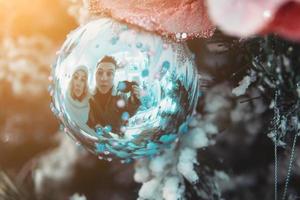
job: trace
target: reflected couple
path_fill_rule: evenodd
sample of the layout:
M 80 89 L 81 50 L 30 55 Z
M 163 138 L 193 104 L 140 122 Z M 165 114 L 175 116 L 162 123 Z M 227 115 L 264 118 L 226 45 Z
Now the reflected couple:
M 90 110 L 89 111 L 87 124 L 91 129 L 109 127 L 112 131 L 122 137 L 122 134 L 120 130 L 121 126 L 126 125 L 128 119 L 136 113 L 141 103 L 140 100 L 140 90 L 137 84 L 138 83 L 125 81 L 119 82 L 118 87 L 114 86 L 114 80 L 116 71 L 118 67 L 116 60 L 112 57 L 106 56 L 97 63 L 95 76 L 96 86 L 94 94 L 89 101 Z
M 135 114 L 141 104 L 140 97 L 140 90 L 138 84 L 134 82 L 124 81 L 119 82 L 117 86 L 114 86 L 114 80 L 116 71 L 118 68 L 117 62 L 113 57 L 105 56 L 96 64 L 96 71 L 94 76 L 96 84 L 95 90 L 92 96 L 89 92 L 88 87 L 88 69 L 84 66 L 79 66 L 72 75 L 67 94 L 66 105 L 67 112 L 77 125 L 88 133 L 95 135 L 96 128 L 105 128 L 109 131 L 122 136 L 120 129 L 123 126 L 127 124 L 129 118 Z

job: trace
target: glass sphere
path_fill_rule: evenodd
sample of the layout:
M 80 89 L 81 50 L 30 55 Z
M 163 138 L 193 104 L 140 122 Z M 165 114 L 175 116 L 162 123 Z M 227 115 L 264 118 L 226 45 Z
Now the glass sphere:
M 52 99 L 53 97 L 52 109 L 61 122 L 66 132 L 79 143 L 102 158 L 110 160 L 115 156 L 124 159 L 133 159 L 156 154 L 162 149 L 170 146 L 179 136 L 180 129 L 184 130 L 185 123 L 194 111 L 198 97 L 198 76 L 193 56 L 185 43 L 177 43 L 161 37 L 153 33 L 147 32 L 116 21 L 109 18 L 100 18 L 80 27 L 69 34 L 58 55 L 52 71 L 53 83 Z

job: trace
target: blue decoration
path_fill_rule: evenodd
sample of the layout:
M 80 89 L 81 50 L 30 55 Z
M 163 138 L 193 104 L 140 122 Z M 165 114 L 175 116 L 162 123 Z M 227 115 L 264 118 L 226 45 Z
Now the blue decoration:
M 116 45 L 117 41 L 118 43 L 119 37 L 117 36 L 113 36 L 115 37 L 112 37 L 110 41 L 112 45 Z
M 162 63 L 162 67 L 164 71 L 167 71 L 170 67 L 170 62 L 169 61 L 165 61 Z
M 147 149 L 157 149 L 158 148 L 158 144 L 155 143 L 150 141 L 147 145 Z
M 163 143 L 170 143 L 174 141 L 177 137 L 177 135 L 175 134 L 167 134 L 169 135 L 164 135 L 160 137 L 159 141 Z
M 179 132 L 180 134 L 184 134 L 188 132 L 189 128 L 188 130 L 188 122 L 185 122 L 181 124 L 179 128 Z
M 142 77 L 147 77 L 149 74 L 149 70 L 148 69 L 144 69 L 142 72 Z
M 60 127 L 89 150 L 99 154 L 104 160 L 119 157 L 123 160 L 145 157 L 152 157 L 160 152 L 164 148 L 168 148 L 182 134 L 188 132 L 188 126 L 185 122 L 192 113 L 197 103 L 199 91 L 198 85 L 198 74 L 194 62 L 190 59 L 192 55 L 190 51 L 176 51 L 185 48 L 185 44 L 173 43 L 167 44 L 173 48 L 163 48 L 165 41 L 159 35 L 132 28 L 111 18 L 102 18 L 91 22 L 75 30 L 67 39 L 60 51 L 52 69 L 53 87 L 49 89 L 53 98 L 51 109 L 63 125 Z M 75 77 L 81 77 L 85 82 L 83 91 L 77 91 L 74 86 Z M 106 60 L 102 66 L 98 64 L 104 57 Z M 91 90 L 92 94 L 88 95 L 84 92 Z M 92 117 L 90 113 L 95 113 Z
M 150 49 L 151 48 L 147 45 L 141 47 L 141 52 L 148 52 Z
M 96 146 L 96 152 L 99 153 L 104 153 L 102 152 L 106 151 L 106 147 L 105 144 L 97 143 Z
M 100 127 L 99 127 L 96 129 L 96 133 L 98 137 L 103 136 L 103 129 Z
M 128 112 L 123 112 L 121 117 L 123 121 L 124 119 L 124 121 L 128 120 L 130 116 Z
M 104 130 L 104 132 L 108 133 L 112 131 L 112 126 L 110 125 L 106 125 L 103 130 Z
M 143 46 L 141 42 L 137 42 L 136 45 L 137 48 L 141 48 Z

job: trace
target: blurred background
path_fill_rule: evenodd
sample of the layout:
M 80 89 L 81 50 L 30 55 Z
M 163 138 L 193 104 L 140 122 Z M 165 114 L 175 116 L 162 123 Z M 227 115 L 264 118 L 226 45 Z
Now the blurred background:
M 51 112 L 49 107 L 51 98 L 48 93 L 49 79 L 52 63 L 55 59 L 56 52 L 62 44 L 68 33 L 86 20 L 86 3 L 79 0 L 0 0 L 0 20 L 1 24 L 0 33 L 0 194 L 11 183 L 11 190 L 4 199 L 31 199 L 54 200 L 68 199 L 76 193 L 85 195 L 88 200 L 104 199 L 108 200 L 135 199 L 138 195 L 139 185 L 133 181 L 133 164 L 124 165 L 115 160 L 111 163 L 99 160 L 69 139 L 59 129 L 59 124 Z M 199 171 L 206 167 L 214 169 L 224 170 L 230 178 L 229 183 L 219 186 L 224 198 L 249 200 L 260 199 L 273 199 L 274 183 L 274 147 L 271 139 L 267 137 L 267 133 L 273 113 L 268 106 L 272 100 L 265 98 L 255 98 L 263 96 L 257 89 L 253 88 L 241 98 L 234 97 L 232 91 L 247 73 L 247 70 L 252 63 L 249 59 L 251 55 L 259 53 L 260 41 L 253 39 L 249 42 L 226 36 L 217 31 L 213 38 L 207 40 L 196 39 L 189 42 L 189 47 L 195 54 L 200 73 L 207 75 L 207 81 L 202 83 L 205 96 L 199 103 L 197 111 L 218 124 L 221 130 L 216 138 L 213 146 L 200 150 L 199 155 L 200 166 Z M 298 153 L 295 160 L 295 165 L 290 185 L 289 198 L 294 199 L 300 198 L 300 158 Z M 278 179 L 280 186 L 283 187 L 286 173 L 289 154 L 280 149 L 281 170 Z M 192 190 L 193 186 L 187 186 L 186 199 L 200 199 Z M 278 39 L 284 47 L 292 46 L 299 51 L 299 45 Z M 206 199 L 220 199 L 217 197 L 210 197 Z M 198 183 L 199 188 L 206 187 Z M 300 152 L 298 144 L 296 151 Z
M 74 142 L 67 139 L 63 133 L 59 132 L 59 125 L 49 108 L 51 98 L 47 89 L 50 83 L 49 78 L 52 63 L 58 50 L 69 32 L 78 26 L 78 21 L 73 15 L 79 15 L 79 10 L 82 6 L 82 2 L 59 0 L 14 0 L 10 1 L 0 0 L 0 19 L 1 23 L 0 34 L 0 165 L 0 199 L 67 199 L 75 193 L 85 193 L 89 199 L 99 199 L 100 194 L 103 199 L 134 199 L 136 195 L 133 190 L 135 185 L 132 178 L 132 167 L 122 166 L 122 171 L 118 170 L 119 164 L 109 165 L 105 162 L 101 162 L 94 156 L 86 153 L 81 147 L 76 147 Z M 2 196 L 5 190 L 5 183 L 4 174 L 10 179 L 18 192 L 9 192 Z M 67 152 L 79 148 L 81 153 L 81 159 L 85 159 L 84 162 L 76 160 L 77 156 Z M 59 150 L 59 146 L 63 140 L 65 149 Z M 35 170 L 41 168 L 41 173 L 34 174 Z M 42 156 L 46 156 L 46 161 L 40 161 Z M 56 151 L 53 156 L 47 157 L 48 153 L 52 154 Z M 72 174 L 67 166 L 72 166 Z M 129 187 L 132 191 L 128 192 Z
M 68 7 L 66 3 L 62 1 L 51 1 L 37 0 L 30 2 L 23 0 L 4 1 L 0 0 L 0 19 L 2 25 L 0 29 L 0 96 L 1 106 L 0 117 L 1 167 L 8 169 L 18 169 L 35 154 L 47 149 L 53 145 L 48 138 L 53 138 L 58 128 L 56 120 L 52 115 L 49 109 L 50 98 L 48 94 L 47 89 L 49 82 L 50 66 L 55 57 L 55 53 L 69 31 L 76 27 L 76 22 L 67 12 Z

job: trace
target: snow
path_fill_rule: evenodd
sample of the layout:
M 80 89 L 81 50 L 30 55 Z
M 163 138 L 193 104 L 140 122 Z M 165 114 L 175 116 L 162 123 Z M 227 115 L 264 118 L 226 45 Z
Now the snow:
M 251 78 L 249 76 L 245 76 L 241 82 L 239 82 L 239 86 L 233 89 L 232 92 L 235 96 L 240 96 L 245 94 L 247 89 L 251 83 Z
M 186 138 L 186 145 L 196 149 L 199 148 L 205 147 L 209 145 L 209 139 L 208 139 L 206 134 L 204 130 L 200 128 L 194 128 L 190 133 L 189 137 Z
M 87 200 L 87 199 L 84 195 L 80 195 L 76 193 L 76 195 L 75 193 L 72 197 L 71 196 L 69 200 Z
M 2 67 L 0 69 L 0 78 L 5 80 L 9 82 L 12 86 L 13 93 L 18 96 L 29 97 L 39 95 L 44 92 L 46 92 L 49 83 L 48 76 L 48 72 L 50 72 L 50 65 L 53 59 L 54 51 L 54 45 L 51 40 L 45 37 L 39 36 L 32 36 L 30 37 L 19 37 L 14 39 L 6 37 L 0 42 L 0 49 L 2 49 L 2 53 L 0 55 L 0 63 Z
M 187 148 L 185 148 L 181 150 L 179 158 L 179 163 L 178 161 L 177 167 L 178 171 L 190 182 L 192 183 L 196 183 L 197 182 L 199 178 L 197 174 L 194 170 L 194 164 L 198 164 L 196 156 L 197 156 L 197 153 L 195 149 Z
M 134 180 L 139 183 L 147 182 L 150 178 L 150 173 L 149 169 L 147 165 L 147 160 L 140 160 L 136 161 L 135 165 L 135 169 Z
M 155 178 L 151 180 L 144 183 L 139 191 L 139 195 L 140 199 L 154 200 L 158 200 L 162 198 L 161 197 L 159 191 L 159 187 L 161 183 L 161 180 L 159 179 Z
M 162 175 L 165 171 L 166 168 L 168 164 L 171 164 L 172 160 L 170 159 L 172 159 L 171 155 L 166 153 L 161 156 L 158 156 L 154 158 L 150 161 L 149 167 L 152 173 L 153 174 L 158 177 Z
M 165 182 L 163 188 L 163 190 L 162 195 L 165 200 L 178 200 L 182 199 L 182 197 L 184 193 L 184 185 L 180 186 L 181 182 L 180 178 L 178 176 L 174 176 L 172 177 L 168 177 Z
M 73 166 L 79 157 L 85 155 L 86 152 L 79 149 L 74 142 L 68 136 L 63 133 L 59 134 L 60 143 L 59 147 L 45 155 L 39 159 L 38 166 L 33 175 L 35 190 L 38 194 L 43 192 L 44 187 L 44 183 L 49 180 L 56 182 L 62 182 L 68 180 L 73 174 Z

